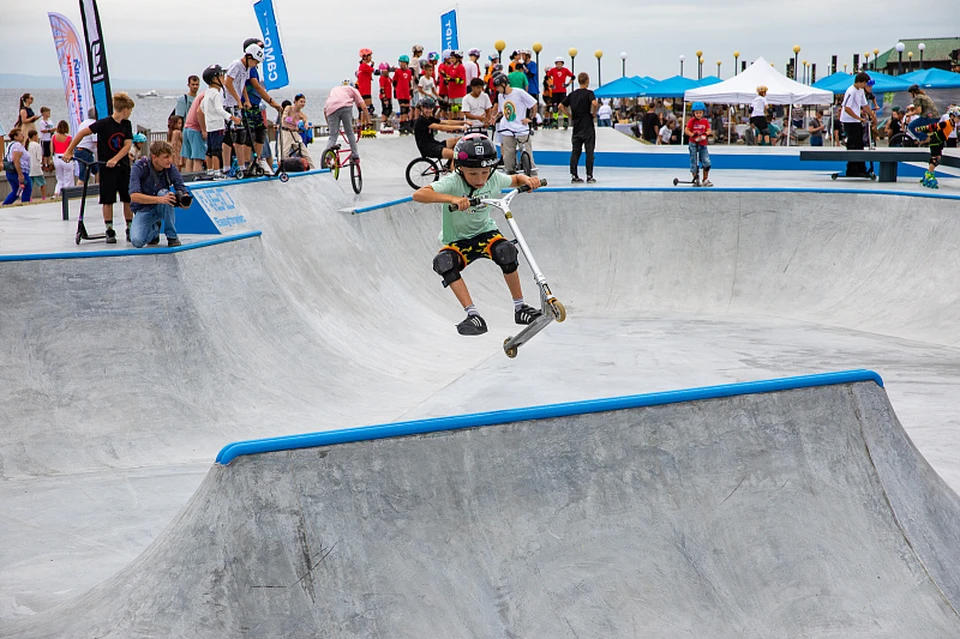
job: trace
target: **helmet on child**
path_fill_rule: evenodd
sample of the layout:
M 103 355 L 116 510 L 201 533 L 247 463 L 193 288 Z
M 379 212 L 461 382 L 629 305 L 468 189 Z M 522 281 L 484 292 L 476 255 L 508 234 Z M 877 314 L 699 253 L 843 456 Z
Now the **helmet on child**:
M 700 101 L 698 101 L 693 103 L 692 107 L 692 111 L 694 112 L 699 111 L 706 111 L 706 108 L 704 103 Z
M 434 62 L 435 62 L 439 60 L 439 55 L 436 51 L 432 51 L 428 53 L 427 57 L 429 61 Z
M 947 111 L 947 115 L 954 117 L 960 117 L 960 106 L 955 105 L 950 107 Z
M 564 58 L 560 56 L 557 56 L 554 61 L 556 63 L 564 63 Z
M 362 58 L 373 54 L 372 50 L 368 48 L 361 48 L 359 51 L 359 58 L 360 56 Z
M 257 43 L 253 43 L 249 45 L 244 49 L 245 56 L 253 57 L 257 62 L 263 62 L 264 58 L 264 49 Z
M 410 61 L 410 57 L 406 55 L 402 55 L 398 57 L 398 62 L 403 63 L 409 63 Z
M 388 71 L 390 68 L 389 64 L 385 62 L 381 62 L 378 66 L 378 70 L 382 72 L 384 71 Z
M 132 139 L 133 143 L 145 143 L 147 140 L 146 136 L 142 133 L 137 132 L 139 133 L 134 134 L 133 138 Z
M 509 79 L 506 74 L 500 72 L 493 74 L 492 82 L 494 87 L 503 86 L 507 86 L 509 83 Z
M 492 62 L 492 61 L 500 59 L 498 58 L 500 57 L 496 54 L 491 54 L 488 56 L 488 60 Z
M 215 79 L 224 75 L 224 70 L 218 63 L 207 67 L 202 73 L 202 78 L 207 85 L 212 85 Z
M 412 46 L 412 52 L 417 53 L 421 53 L 424 51 L 424 47 L 422 45 L 416 44 Z
M 431 63 L 428 59 L 422 58 L 419 61 L 419 65 L 421 69 L 425 69 L 429 67 Z
M 444 49 L 441 56 L 443 60 L 447 60 L 453 56 L 453 51 L 450 49 Z
M 464 56 L 462 50 L 456 49 L 451 52 L 453 58 L 454 57 L 462 60 Z
M 875 85 L 876 83 L 875 79 L 871 78 L 867 81 L 866 85 L 871 87 Z
M 499 160 L 496 147 L 488 137 L 480 133 L 474 133 L 462 137 L 456 144 L 454 148 L 454 159 L 458 167 L 471 168 L 487 168 L 495 166 Z
M 252 44 L 258 44 L 258 47 L 263 42 L 262 38 L 252 37 L 254 38 L 248 38 L 243 42 L 242 49 L 245 53 L 248 46 Z
M 433 110 L 436 106 L 436 100 L 433 98 L 428 96 L 420 99 L 420 108 L 427 110 Z
M 478 48 L 473 48 L 469 49 L 468 54 L 470 56 L 480 57 L 482 51 Z

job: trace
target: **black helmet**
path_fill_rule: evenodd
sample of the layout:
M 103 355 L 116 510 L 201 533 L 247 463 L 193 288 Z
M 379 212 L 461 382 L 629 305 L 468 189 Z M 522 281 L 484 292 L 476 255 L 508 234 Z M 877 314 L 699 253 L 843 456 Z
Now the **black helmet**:
M 434 98 L 428 96 L 421 99 L 420 104 L 421 109 L 428 109 L 428 110 L 436 108 L 436 102 Z
M 458 167 L 475 168 L 486 168 L 495 166 L 499 160 L 496 148 L 491 140 L 486 136 L 480 133 L 474 133 L 462 137 L 456 144 L 454 148 L 454 159 Z
M 202 73 L 202 78 L 207 85 L 211 85 L 216 77 L 224 75 L 224 70 L 219 64 L 215 64 L 207 67 Z
M 501 86 L 506 86 L 510 83 L 507 75 L 501 72 L 502 73 L 494 73 L 492 80 L 494 87 Z
M 908 89 L 908 93 L 914 94 L 915 93 L 919 93 L 920 89 L 919 85 L 915 84 L 912 84 Z
M 248 38 L 244 41 L 242 46 L 242 50 L 245 51 L 250 44 L 258 44 L 264 41 L 263 39 L 254 37 L 255 38 Z

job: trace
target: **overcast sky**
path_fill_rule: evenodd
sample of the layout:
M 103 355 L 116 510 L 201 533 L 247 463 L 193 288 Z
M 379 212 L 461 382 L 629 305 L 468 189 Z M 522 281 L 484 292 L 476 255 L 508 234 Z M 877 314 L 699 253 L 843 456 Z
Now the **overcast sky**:
M 840 3 L 769 0 L 680 0 L 656 3 L 627 0 L 548 0 L 544 2 L 476 2 L 459 4 L 460 48 L 479 47 L 487 54 L 495 52 L 493 42 L 503 38 L 510 50 L 542 42 L 541 67 L 574 46 L 579 50 L 575 67 L 597 74 L 596 49 L 603 49 L 602 79 L 607 82 L 621 75 L 620 51 L 628 53 L 627 74 L 663 78 L 679 73 L 678 55 L 686 55 L 685 74 L 696 78 L 695 50 L 703 50 L 705 75 L 716 73 L 718 59 L 724 79 L 733 73 L 733 50 L 749 61 L 761 55 L 782 71 L 796 43 L 801 46 L 800 59 L 818 63 L 818 76 L 824 76 L 832 53 L 850 64 L 853 53 L 891 48 L 899 38 L 953 37 L 960 21 L 937 15 L 958 0 L 941 5 L 916 5 L 897 0 Z M 249 0 L 100 0 L 99 5 L 111 76 L 117 78 L 145 78 L 144 86 L 175 87 L 188 75 L 216 62 L 224 65 L 239 56 L 242 40 L 260 32 Z M 328 86 L 354 74 L 361 46 L 373 48 L 376 61 L 394 61 L 416 41 L 430 50 L 440 48 L 439 14 L 454 5 L 446 1 L 418 0 L 344 2 L 337 0 L 275 0 L 292 88 Z M 81 30 L 78 0 L 2 0 L 6 6 L 0 26 L 0 38 L 7 52 L 0 62 L 0 72 L 55 76 L 59 73 L 46 11 L 62 12 Z

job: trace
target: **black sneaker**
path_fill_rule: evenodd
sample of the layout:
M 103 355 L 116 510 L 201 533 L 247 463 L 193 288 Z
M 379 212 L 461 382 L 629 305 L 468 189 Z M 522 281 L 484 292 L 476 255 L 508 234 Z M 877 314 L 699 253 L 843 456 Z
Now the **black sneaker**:
M 160 243 L 160 239 L 159 234 L 158 236 L 148 242 L 148 245 L 152 246 L 156 246 Z
M 465 319 L 456 326 L 460 335 L 480 335 L 487 332 L 487 327 L 483 318 L 479 315 L 468 315 Z
M 182 245 L 181 241 L 177 238 L 169 238 L 168 236 L 167 241 L 167 246 L 172 248 L 173 247 L 178 247 Z
M 515 311 L 515 323 L 521 325 L 529 325 L 542 315 L 541 311 L 526 304 L 523 304 L 520 308 Z
M 588 176 L 586 180 L 587 183 L 590 184 L 596 183 L 596 179 L 592 176 Z
M 115 229 L 110 228 L 106 230 L 106 235 L 105 242 L 108 244 L 116 244 L 117 242 Z
M 576 175 L 572 175 L 574 176 L 571 176 L 571 183 L 582 183 L 583 179 Z
M 125 237 L 127 242 L 129 243 L 131 242 L 130 235 L 130 228 L 128 225 L 125 230 Z

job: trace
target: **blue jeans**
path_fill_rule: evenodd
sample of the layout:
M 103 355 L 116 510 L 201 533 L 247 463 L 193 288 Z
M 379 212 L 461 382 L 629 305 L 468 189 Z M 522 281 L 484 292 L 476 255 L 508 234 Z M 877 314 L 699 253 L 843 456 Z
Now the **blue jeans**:
M 598 126 L 601 127 L 612 127 L 612 120 L 610 119 L 605 118 L 603 119 L 599 119 L 598 122 Z
M 926 133 L 920 133 L 915 130 L 918 127 L 924 126 L 938 122 L 938 119 L 919 117 L 913 119 L 907 126 L 908 130 L 914 135 L 919 142 L 924 142 L 928 136 Z
M 7 180 L 11 187 L 11 191 L 1 205 L 8 205 L 14 203 L 17 199 L 17 194 L 19 190 L 19 178 L 17 172 L 5 172 Z M 30 178 L 25 175 L 25 182 L 21 198 L 21 202 L 27 203 L 31 200 L 33 184 Z
M 702 146 L 696 143 L 690 142 L 688 146 L 690 154 L 690 169 L 691 173 L 699 173 L 698 162 L 705 169 L 709 169 L 711 165 L 709 154 L 707 145 Z
M 175 229 L 175 211 L 173 206 L 169 204 L 157 204 L 149 208 L 138 210 L 135 214 L 130 231 L 131 243 L 137 248 L 141 248 L 153 240 L 159 237 L 162 222 L 164 231 L 168 240 L 177 238 L 177 233 Z
M 74 157 L 84 162 L 78 162 L 79 166 L 79 177 L 82 181 L 86 179 L 86 172 L 88 169 L 91 175 L 96 175 L 99 171 L 99 165 L 96 164 L 94 154 L 90 150 L 82 148 L 77 148 L 74 152 Z

